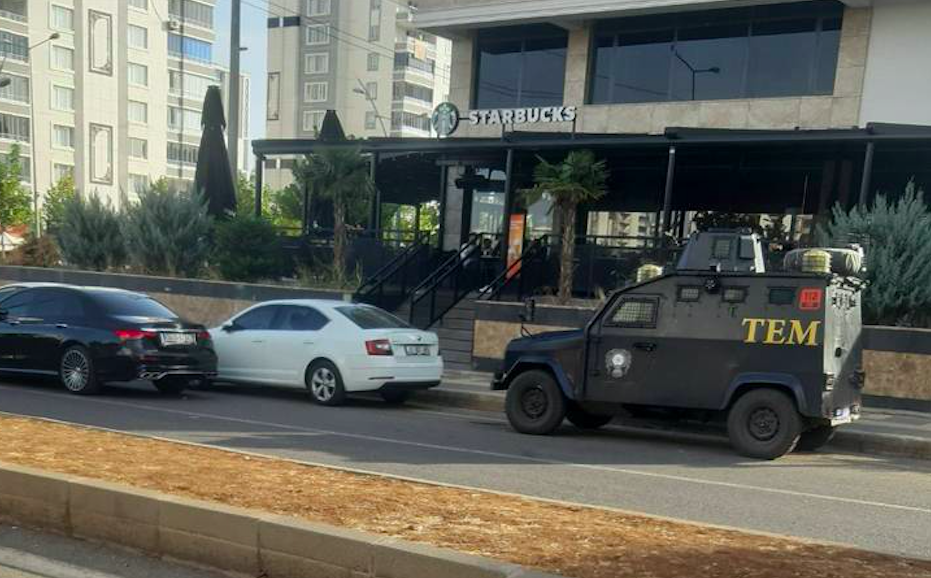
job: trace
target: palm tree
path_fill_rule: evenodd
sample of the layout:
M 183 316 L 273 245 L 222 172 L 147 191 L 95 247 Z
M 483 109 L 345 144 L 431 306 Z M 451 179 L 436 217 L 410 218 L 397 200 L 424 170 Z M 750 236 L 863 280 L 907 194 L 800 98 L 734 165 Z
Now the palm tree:
M 347 225 L 347 215 L 351 206 L 372 193 L 374 186 L 369 175 L 369 160 L 356 148 L 334 147 L 323 147 L 319 151 L 299 162 L 294 172 L 298 180 L 306 183 L 312 194 L 328 199 L 332 202 L 334 223 L 334 281 L 342 286 L 347 279 L 345 258 L 348 244 Z
M 552 210 L 556 211 L 560 228 L 561 246 L 558 297 L 560 303 L 568 303 L 572 294 L 575 230 L 577 210 L 580 203 L 597 200 L 606 194 L 606 181 L 609 174 L 604 161 L 596 161 L 594 154 L 589 150 L 571 151 L 562 162 L 552 164 L 541 158 L 534 171 L 534 186 L 522 192 L 528 206 L 544 196 L 552 200 Z

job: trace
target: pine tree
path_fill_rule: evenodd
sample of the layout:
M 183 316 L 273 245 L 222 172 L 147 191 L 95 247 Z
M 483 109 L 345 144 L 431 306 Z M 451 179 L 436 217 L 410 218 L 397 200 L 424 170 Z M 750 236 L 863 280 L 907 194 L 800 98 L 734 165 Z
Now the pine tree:
M 85 198 L 81 195 L 75 195 L 63 201 L 62 221 L 57 235 L 57 239 L 63 259 L 67 264 L 75 267 L 100 271 L 119 266 L 125 263 L 126 255 L 117 215 L 110 205 L 101 200 L 96 192 Z
M 873 205 L 866 208 L 856 207 L 847 212 L 837 205 L 833 210 L 833 221 L 818 231 L 819 242 L 826 245 L 839 246 L 852 242 L 865 244 L 868 287 L 864 293 L 864 321 L 873 324 L 910 326 L 927 325 L 931 320 L 931 214 L 921 192 L 916 189 L 914 183 L 910 183 L 901 197 L 891 201 L 884 195 L 877 195 Z

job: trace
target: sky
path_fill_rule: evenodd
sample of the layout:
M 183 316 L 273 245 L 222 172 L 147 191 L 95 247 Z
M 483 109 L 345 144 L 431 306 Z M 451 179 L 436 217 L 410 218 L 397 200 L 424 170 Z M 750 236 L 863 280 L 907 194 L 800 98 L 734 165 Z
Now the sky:
M 241 45 L 248 48 L 241 56 L 241 71 L 250 75 L 251 79 L 250 119 L 249 134 L 252 139 L 263 138 L 265 134 L 266 72 L 267 6 L 267 0 L 242 0 L 242 10 Z M 218 0 L 215 14 L 216 44 L 214 53 L 216 60 L 225 66 L 229 66 L 230 22 L 231 0 Z

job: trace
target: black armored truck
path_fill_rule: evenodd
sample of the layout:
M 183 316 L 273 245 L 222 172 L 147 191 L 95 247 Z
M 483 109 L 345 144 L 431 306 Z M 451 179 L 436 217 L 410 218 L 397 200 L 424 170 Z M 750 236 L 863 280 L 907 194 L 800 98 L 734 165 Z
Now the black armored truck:
M 865 376 L 861 368 L 861 303 L 863 252 L 856 245 L 846 249 L 800 249 L 786 254 L 784 272 L 767 272 L 761 239 L 748 231 L 715 230 L 693 234 L 674 269 L 613 292 L 583 329 L 528 335 L 508 343 L 501 372 L 496 373 L 492 388 L 506 391 L 506 413 L 513 428 L 525 434 L 551 433 L 566 419 L 580 428 L 598 428 L 617 416 L 673 416 L 683 420 L 725 421 L 732 446 L 743 456 L 771 460 L 796 449 L 813 450 L 828 442 L 837 426 L 858 419 Z

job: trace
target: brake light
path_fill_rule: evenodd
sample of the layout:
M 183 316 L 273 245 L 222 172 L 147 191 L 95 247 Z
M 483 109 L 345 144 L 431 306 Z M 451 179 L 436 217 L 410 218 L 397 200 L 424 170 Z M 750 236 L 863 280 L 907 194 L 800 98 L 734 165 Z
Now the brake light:
M 197 334 L 197 338 L 198 340 L 207 341 L 211 340 L 212 338 L 209 332 L 205 330 L 203 331 L 199 331 Z
M 390 341 L 386 339 L 379 339 L 375 340 L 366 341 L 365 344 L 368 355 L 377 356 L 389 356 L 393 355 L 393 352 Z
M 126 341 L 141 340 L 147 338 L 154 338 L 158 335 L 155 332 L 136 329 L 123 329 L 119 330 L 115 330 L 114 333 L 119 340 Z

